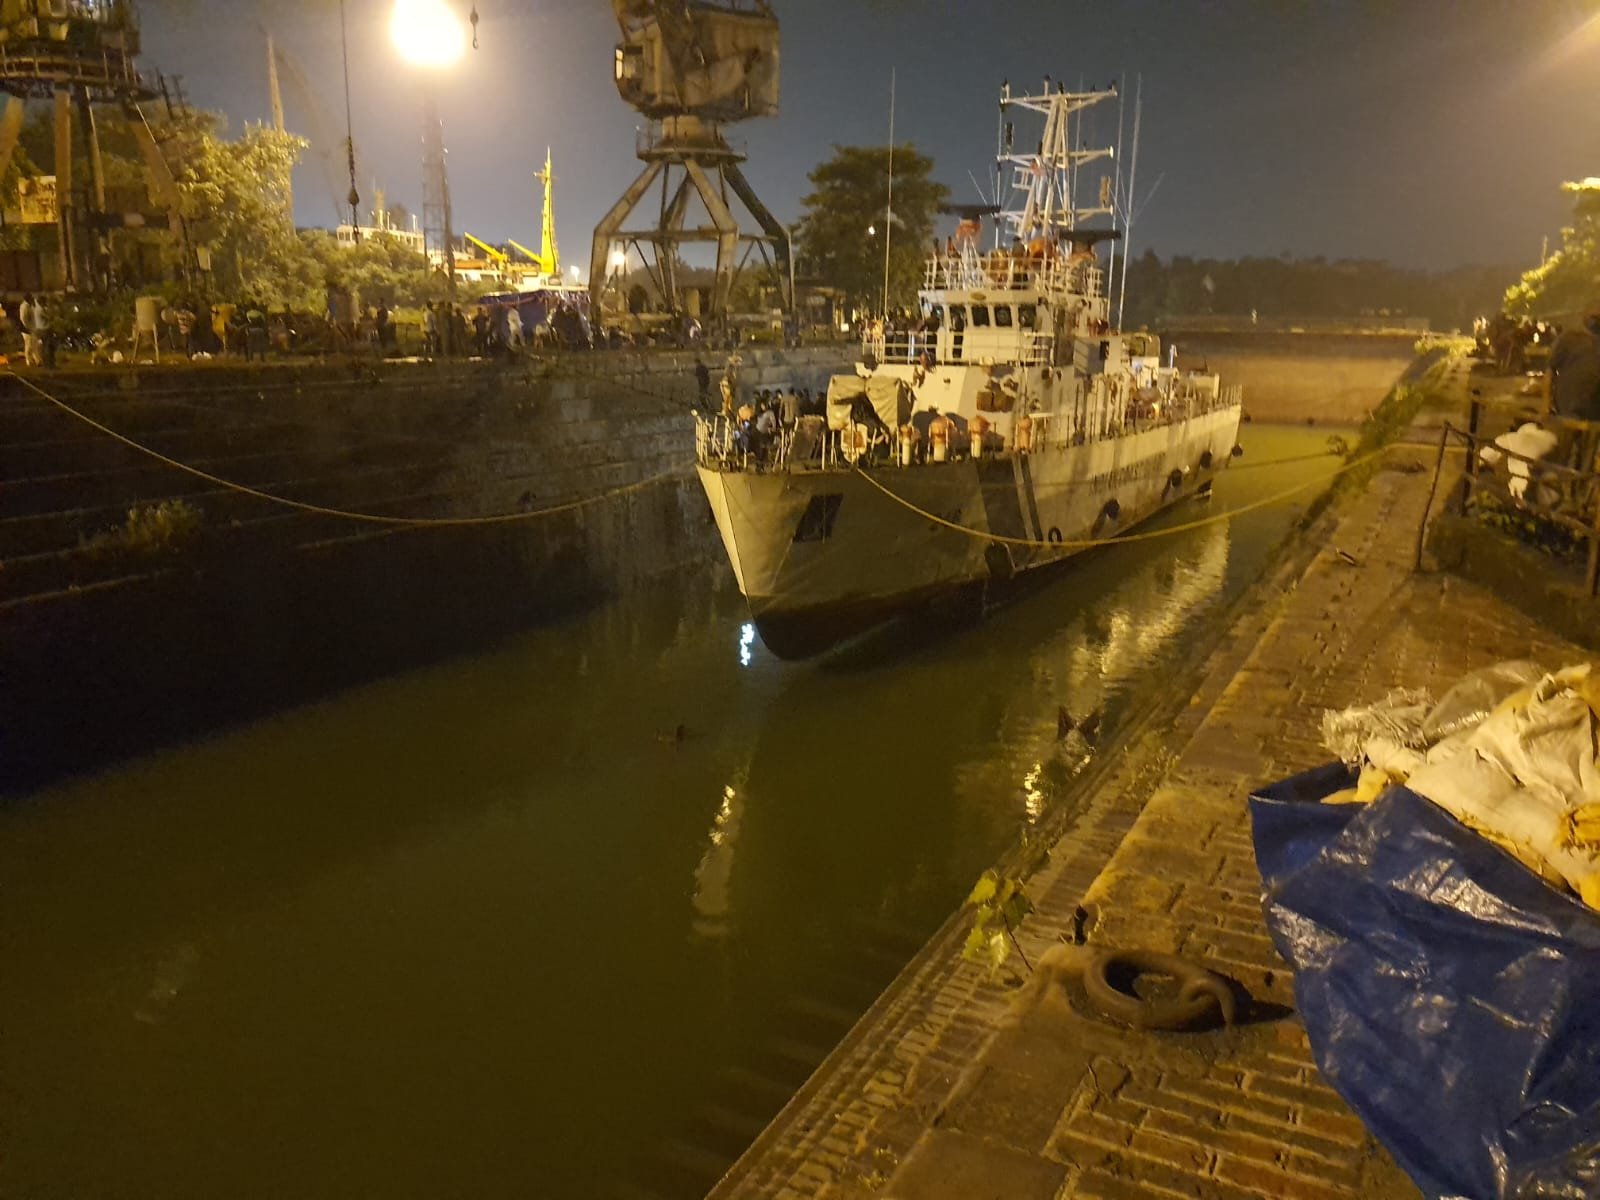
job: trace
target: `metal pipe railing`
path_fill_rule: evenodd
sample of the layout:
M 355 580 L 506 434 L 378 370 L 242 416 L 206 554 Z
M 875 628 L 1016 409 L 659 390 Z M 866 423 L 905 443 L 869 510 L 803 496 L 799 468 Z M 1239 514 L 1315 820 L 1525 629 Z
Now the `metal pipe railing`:
M 1577 456 L 1577 465 L 1530 456 L 1496 444 L 1494 439 L 1480 432 L 1483 408 L 1474 401 L 1466 430 L 1446 422 L 1441 429 L 1434 476 L 1418 534 L 1414 566 L 1420 569 L 1427 525 L 1451 441 L 1458 441 L 1466 452 L 1460 478 L 1454 485 L 1446 507 L 1465 512 L 1480 495 L 1486 495 L 1507 509 L 1532 515 L 1570 533 L 1576 541 L 1588 543 L 1584 579 L 1587 595 L 1600 595 L 1600 470 L 1596 470 L 1596 448 L 1600 443 L 1600 423 L 1555 417 L 1551 423 L 1568 434 L 1568 457 Z M 1507 478 L 1502 479 L 1494 467 L 1482 462 L 1482 451 L 1491 447 L 1507 465 Z M 1511 462 L 1523 463 L 1527 474 L 1519 476 L 1509 470 Z M 1512 488 L 1510 479 L 1525 479 L 1520 494 Z

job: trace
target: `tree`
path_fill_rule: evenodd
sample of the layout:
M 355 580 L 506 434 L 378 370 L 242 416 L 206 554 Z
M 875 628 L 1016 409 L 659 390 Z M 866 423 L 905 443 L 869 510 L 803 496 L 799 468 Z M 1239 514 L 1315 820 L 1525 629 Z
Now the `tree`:
M 1570 315 L 1587 311 L 1600 305 L 1600 177 L 1591 177 L 1580 181 L 1563 183 L 1562 190 L 1573 196 L 1574 220 L 1572 225 L 1562 229 L 1562 246 L 1540 266 L 1527 272 L 1505 294 L 1505 310 L 1511 314 L 1542 317 Z
M 931 178 L 934 163 L 909 144 L 894 148 L 892 212 L 890 208 L 889 147 L 836 146 L 834 156 L 809 173 L 813 191 L 804 198 L 805 213 L 800 230 L 800 248 L 808 273 L 842 290 L 854 305 L 874 309 L 881 307 L 884 281 L 885 237 L 889 238 L 889 307 L 913 305 L 940 206 L 948 196 L 948 189 Z
M 213 287 L 225 294 L 255 293 L 268 303 L 304 302 L 306 293 L 317 286 L 315 267 L 295 233 L 290 202 L 290 176 L 307 144 L 302 138 L 261 126 L 248 126 L 241 138 L 226 140 L 223 119 L 211 113 L 194 113 L 182 119 L 178 127 L 177 180 L 193 243 L 211 253 Z

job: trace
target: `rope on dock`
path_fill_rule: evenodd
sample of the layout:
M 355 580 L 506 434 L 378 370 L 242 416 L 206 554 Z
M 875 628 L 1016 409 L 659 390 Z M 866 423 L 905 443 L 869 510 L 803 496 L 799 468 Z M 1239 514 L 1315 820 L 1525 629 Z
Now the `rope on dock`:
M 41 398 L 67 414 L 120 443 L 167 466 L 220 488 L 307 513 L 364 523 L 396 527 L 427 528 L 456 528 L 507 524 L 567 513 L 649 488 L 663 482 L 687 477 L 687 471 L 676 470 L 569 502 L 540 509 L 476 517 L 442 518 L 420 518 L 389 516 L 331 508 L 277 495 L 220 477 L 166 455 L 100 423 L 16 372 L 6 373 Z

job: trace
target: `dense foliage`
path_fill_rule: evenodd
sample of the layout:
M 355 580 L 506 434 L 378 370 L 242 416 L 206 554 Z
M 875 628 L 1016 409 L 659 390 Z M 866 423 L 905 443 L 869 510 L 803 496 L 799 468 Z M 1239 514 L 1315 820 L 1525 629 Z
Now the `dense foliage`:
M 815 168 L 808 176 L 814 190 L 804 198 L 805 212 L 798 237 L 803 273 L 818 282 L 841 289 L 852 304 L 874 310 L 881 308 L 885 271 L 885 238 L 889 240 L 889 307 L 913 307 L 940 208 L 949 193 L 945 186 L 930 178 L 935 164 L 908 144 L 893 150 L 893 199 L 890 205 L 889 147 L 836 146 L 834 156 Z
M 327 231 L 295 229 L 290 203 L 292 173 L 308 145 L 302 138 L 257 125 L 247 126 L 239 136 L 229 138 L 225 118 L 212 112 L 153 115 L 153 129 L 178 183 L 190 247 L 210 268 L 195 279 L 195 298 L 246 300 L 303 311 L 322 312 L 328 286 L 347 286 L 366 303 L 410 307 L 445 295 L 443 274 L 429 269 L 426 257 L 386 238 L 346 247 Z M 102 126 L 102 152 L 108 188 L 146 192 L 145 169 L 131 135 L 116 121 Z M 119 262 L 134 261 L 133 244 L 140 241 L 157 253 L 166 291 L 175 297 L 190 288 L 183 280 L 183 245 L 164 229 L 114 234 Z M 9 200 L 23 174 L 38 173 L 35 164 L 54 160 L 49 112 L 35 109 L 24 130 L 13 167 L 0 184 Z M 21 249 L 32 236 L 54 245 L 54 231 L 7 230 L 7 245 Z M 80 144 L 73 174 L 86 179 L 88 170 Z
M 1562 245 L 1540 266 L 1527 272 L 1505 294 L 1505 309 L 1509 313 L 1534 317 L 1567 317 L 1600 307 L 1600 178 L 1592 178 L 1563 184 L 1563 190 L 1573 197 L 1574 213 L 1573 224 L 1562 230 Z

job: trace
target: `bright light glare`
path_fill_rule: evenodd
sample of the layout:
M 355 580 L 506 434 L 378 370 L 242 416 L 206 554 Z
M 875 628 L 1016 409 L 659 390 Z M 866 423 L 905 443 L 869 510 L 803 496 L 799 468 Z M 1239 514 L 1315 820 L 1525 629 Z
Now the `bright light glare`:
M 613 269 L 620 271 L 626 264 L 626 252 L 621 250 L 614 250 L 610 257 L 610 264 Z
M 580 270 L 575 264 L 569 268 L 571 280 L 576 283 L 580 277 Z
M 402 58 L 412 65 L 430 69 L 442 69 L 453 65 L 460 60 L 466 50 L 466 34 L 463 24 L 446 0 L 395 0 L 389 27 L 392 42 Z

